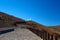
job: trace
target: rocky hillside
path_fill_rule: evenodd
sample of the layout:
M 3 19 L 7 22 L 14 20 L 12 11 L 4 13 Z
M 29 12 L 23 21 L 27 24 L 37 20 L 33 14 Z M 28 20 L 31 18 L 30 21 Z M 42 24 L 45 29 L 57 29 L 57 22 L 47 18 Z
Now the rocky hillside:
M 20 22 L 24 22 L 24 20 L 20 19 L 15 17 L 2 12 L 0 12 L 0 27 L 9 27 L 14 26 L 14 22 L 18 22 L 16 21 Z

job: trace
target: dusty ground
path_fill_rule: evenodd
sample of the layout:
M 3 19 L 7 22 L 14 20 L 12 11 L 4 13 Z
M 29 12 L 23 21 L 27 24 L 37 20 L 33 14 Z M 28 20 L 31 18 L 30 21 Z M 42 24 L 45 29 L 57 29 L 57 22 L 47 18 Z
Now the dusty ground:
M 14 29 L 16 30 L 5 34 L 0 35 L 0 40 L 42 40 L 42 39 L 27 29 L 17 28 Z

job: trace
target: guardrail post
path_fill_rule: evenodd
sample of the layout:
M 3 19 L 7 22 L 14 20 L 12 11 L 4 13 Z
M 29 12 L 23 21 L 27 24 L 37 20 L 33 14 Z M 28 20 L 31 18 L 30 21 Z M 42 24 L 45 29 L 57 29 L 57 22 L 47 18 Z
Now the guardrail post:
M 50 39 L 53 40 L 54 40 L 53 37 L 53 35 L 50 35 Z
M 47 33 L 47 40 L 50 40 L 50 35 L 51 34 Z
M 58 40 L 57 37 L 58 36 L 55 36 L 55 40 Z

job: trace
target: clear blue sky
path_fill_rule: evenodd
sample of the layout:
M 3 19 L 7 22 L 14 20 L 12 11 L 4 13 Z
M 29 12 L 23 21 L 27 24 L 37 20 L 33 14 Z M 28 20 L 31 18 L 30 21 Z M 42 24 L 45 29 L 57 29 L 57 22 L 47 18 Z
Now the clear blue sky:
M 23 19 L 26 20 L 30 19 L 30 18 L 35 21 L 46 26 L 60 25 L 60 0 L 0 0 L 0 11 L 4 12 L 8 14 L 13 15 L 15 16 Z

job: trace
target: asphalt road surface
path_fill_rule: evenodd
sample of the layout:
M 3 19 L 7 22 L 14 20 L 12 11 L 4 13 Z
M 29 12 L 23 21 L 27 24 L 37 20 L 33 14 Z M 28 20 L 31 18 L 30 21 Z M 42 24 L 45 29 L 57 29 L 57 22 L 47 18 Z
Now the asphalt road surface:
M 43 40 L 35 34 L 28 30 L 29 29 L 19 28 L 15 28 L 15 31 L 14 31 L 7 33 L 0 35 L 0 40 Z

